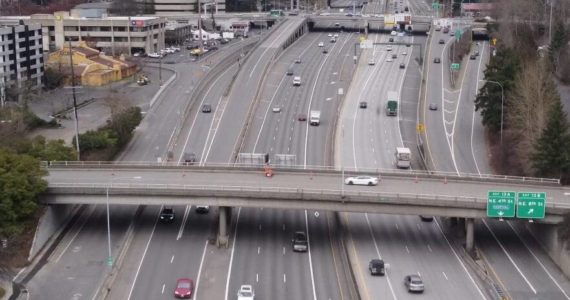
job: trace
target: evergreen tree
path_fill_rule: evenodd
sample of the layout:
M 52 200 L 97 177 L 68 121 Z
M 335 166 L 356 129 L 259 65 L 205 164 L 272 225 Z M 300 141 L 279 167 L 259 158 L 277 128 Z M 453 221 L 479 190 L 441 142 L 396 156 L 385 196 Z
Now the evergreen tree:
M 508 93 L 513 85 L 514 80 L 520 69 L 520 61 L 516 53 L 509 49 L 498 49 L 496 56 L 492 57 L 488 66 L 484 73 L 485 77 L 485 83 L 480 90 L 475 100 L 475 109 L 481 113 L 482 117 L 482 123 L 492 131 L 496 132 L 500 130 L 501 120 L 501 114 L 508 104 L 507 97 Z M 489 81 L 499 82 L 504 87 L 504 107 L 502 107 L 502 94 L 501 87 L 495 83 Z
M 534 150 L 530 157 L 533 168 L 538 176 L 546 176 L 558 178 L 570 167 L 570 137 L 569 126 L 566 114 L 558 97 L 549 111 L 547 124 L 540 137 L 534 145 Z

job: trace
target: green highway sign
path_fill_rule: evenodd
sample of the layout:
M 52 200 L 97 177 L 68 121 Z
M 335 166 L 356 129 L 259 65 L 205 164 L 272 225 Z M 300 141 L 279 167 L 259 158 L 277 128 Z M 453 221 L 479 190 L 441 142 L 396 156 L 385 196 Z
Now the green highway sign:
M 107 261 L 107 265 L 109 266 L 113 266 L 113 258 L 112 256 L 108 256 Z
M 432 4 L 432 9 L 439 9 L 439 6 L 440 4 L 436 2 L 435 2 L 433 3 Z
M 461 38 L 462 33 L 460 29 L 456 29 L 455 32 L 455 36 L 457 40 L 460 40 Z
M 517 208 L 517 218 L 541 219 L 545 217 L 545 209 L 546 193 L 542 192 L 535 193 L 533 192 L 520 192 L 516 194 L 518 199 Z
M 515 192 L 495 191 L 488 191 L 487 204 L 487 217 L 498 217 L 500 218 L 505 217 L 515 217 L 516 196 Z
M 460 64 L 458 63 L 452 63 L 451 65 L 451 69 L 455 71 L 459 70 L 460 66 Z

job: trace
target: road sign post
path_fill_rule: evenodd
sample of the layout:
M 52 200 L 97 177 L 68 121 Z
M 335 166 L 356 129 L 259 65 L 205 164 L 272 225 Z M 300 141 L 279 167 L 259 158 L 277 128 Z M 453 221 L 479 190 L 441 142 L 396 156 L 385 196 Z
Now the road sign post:
M 495 217 L 499 218 L 508 217 L 510 218 L 515 217 L 515 209 L 516 203 L 515 192 L 506 191 L 488 191 L 487 204 L 487 217 Z
M 537 193 L 531 192 L 519 192 L 517 195 L 518 200 L 517 203 L 517 218 L 536 219 L 541 219 L 545 217 L 545 207 L 546 193 L 541 192 Z

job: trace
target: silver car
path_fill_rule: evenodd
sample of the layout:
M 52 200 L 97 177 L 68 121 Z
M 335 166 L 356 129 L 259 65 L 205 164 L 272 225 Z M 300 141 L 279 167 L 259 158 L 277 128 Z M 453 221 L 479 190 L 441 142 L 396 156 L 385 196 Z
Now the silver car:
M 404 280 L 404 284 L 409 292 L 414 292 L 423 293 L 424 291 L 424 284 L 420 276 L 418 275 L 412 274 L 414 275 L 409 275 L 405 276 Z
M 376 177 L 368 176 L 357 176 L 353 177 L 349 177 L 345 179 L 345 184 L 350 185 L 366 185 L 370 186 L 377 185 L 379 181 L 380 180 Z

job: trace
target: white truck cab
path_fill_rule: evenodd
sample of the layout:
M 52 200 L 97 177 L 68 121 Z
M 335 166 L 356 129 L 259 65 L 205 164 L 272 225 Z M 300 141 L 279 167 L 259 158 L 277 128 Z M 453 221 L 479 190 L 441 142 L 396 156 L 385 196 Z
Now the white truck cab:
M 396 150 L 397 167 L 400 168 L 406 168 L 404 169 L 410 168 L 411 164 L 411 152 L 409 148 L 401 147 L 397 147 Z
M 301 84 L 301 77 L 299 76 L 295 76 L 293 79 L 293 85 L 296 86 L 300 86 Z
M 320 118 L 321 112 L 319 111 L 311 111 L 310 114 L 310 121 L 309 119 L 310 125 L 317 126 L 320 124 Z

